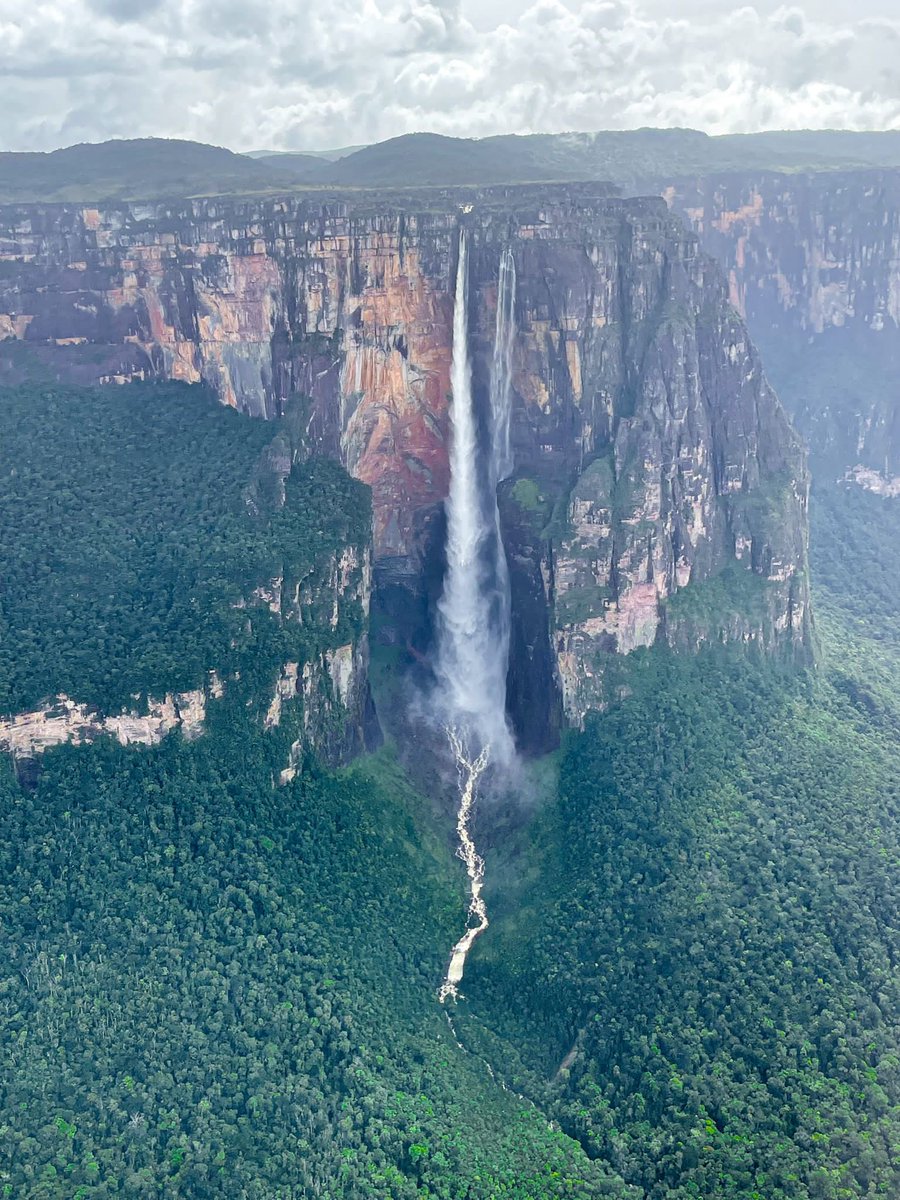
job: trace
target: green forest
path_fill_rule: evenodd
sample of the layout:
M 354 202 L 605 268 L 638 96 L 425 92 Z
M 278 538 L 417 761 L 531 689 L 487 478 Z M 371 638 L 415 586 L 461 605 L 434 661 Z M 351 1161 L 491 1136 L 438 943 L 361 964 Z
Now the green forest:
M 270 756 L 261 737 L 240 736 L 232 725 L 187 746 L 173 736 L 151 752 L 102 744 L 50 753 L 36 792 L 22 790 L 5 770 L 0 837 L 0 907 L 6 951 L 0 993 L 0 1194 L 16 1197 L 164 1196 L 333 1197 L 602 1196 L 605 1172 L 534 1108 L 493 1086 L 479 1061 L 459 1052 L 435 998 L 446 949 L 462 917 L 463 898 L 445 841 L 421 820 L 420 805 L 388 758 L 332 776 L 308 772 L 286 788 L 271 789 Z
M 476 955 L 459 1025 L 465 1041 L 508 1069 L 508 1082 L 551 1112 L 592 1158 L 606 1163 L 648 1198 L 737 1197 L 759 1200 L 895 1196 L 900 1182 L 900 976 L 900 897 L 900 713 L 897 603 L 900 563 L 891 552 L 894 516 L 888 501 L 847 488 L 814 491 L 812 543 L 820 660 L 816 674 L 792 678 L 736 652 L 684 658 L 655 651 L 633 657 L 629 698 L 567 741 L 558 763 L 558 797 L 524 832 L 519 855 L 498 852 L 489 902 L 496 924 Z
M 129 703 L 133 693 L 156 694 L 199 687 L 214 668 L 224 675 L 243 668 L 267 676 L 285 659 L 303 657 L 312 643 L 347 641 L 361 621 L 361 614 L 344 605 L 337 630 L 321 620 L 310 630 L 299 624 L 276 626 L 257 605 L 250 621 L 242 605 L 273 578 L 318 580 L 333 553 L 348 544 L 364 547 L 370 538 L 368 491 L 329 460 L 293 465 L 288 424 L 255 421 L 220 405 L 204 389 L 172 383 L 94 390 L 22 388 L 1 390 L 4 432 L 0 448 L 0 510 L 4 514 L 3 587 L 0 591 L 0 713 L 25 710 L 60 692 L 109 711 Z
M 125 1195 L 204 1197 L 425 1197 L 606 1195 L 609 1173 L 537 1109 L 493 1084 L 483 1063 L 458 1049 L 436 997 L 447 949 L 464 919 L 463 883 L 452 855 L 449 825 L 411 788 L 389 750 L 332 775 L 311 764 L 285 788 L 273 787 L 295 726 L 265 733 L 258 718 L 281 661 L 314 646 L 346 642 L 363 620 L 357 604 L 342 605 L 335 627 L 330 595 L 295 622 L 277 623 L 266 608 L 233 608 L 248 589 L 277 575 L 307 579 L 341 547 L 366 541 L 370 519 L 366 491 L 330 462 L 301 462 L 288 474 L 282 506 L 271 462 L 284 464 L 286 431 L 225 410 L 201 389 L 167 385 L 96 391 L 22 389 L 1 394 L 12 435 L 3 441 L 5 531 L 2 662 L 10 710 L 62 689 L 102 706 L 125 702 L 133 690 L 196 686 L 213 665 L 229 680 L 224 700 L 211 707 L 205 736 L 190 744 L 173 735 L 153 750 L 109 743 L 52 749 L 20 784 L 7 759 L 0 760 L 0 1196 L 66 1200 Z
M 263 731 L 254 697 L 269 690 L 280 661 L 359 631 L 365 618 L 351 605 L 338 630 L 314 606 L 302 627 L 232 605 L 274 574 L 306 577 L 344 545 L 364 543 L 369 516 L 364 490 L 330 462 L 289 462 L 289 431 L 221 409 L 200 389 L 168 386 L 94 391 L 21 389 L 1 393 L 4 542 L 0 636 L 1 712 L 18 710 L 62 690 L 103 707 L 126 703 L 132 692 L 196 686 L 212 666 L 241 681 L 210 713 L 206 735 L 188 744 L 175 733 L 152 749 L 97 743 L 48 751 L 34 773 L 0 760 L 0 1196 L 29 1200 L 147 1197 L 358 1200 L 850 1200 L 896 1196 L 900 1187 L 900 691 L 900 570 L 891 502 L 844 487 L 813 488 L 811 549 L 818 663 L 802 675 L 736 650 L 681 657 L 656 648 L 628 657 L 626 697 L 527 770 L 527 805 L 481 809 L 491 923 L 469 960 L 463 998 L 446 1012 L 435 999 L 449 951 L 465 920 L 464 874 L 452 851 L 452 805 L 416 789 L 392 744 L 334 771 L 309 758 L 286 787 L 273 786 L 290 733 Z

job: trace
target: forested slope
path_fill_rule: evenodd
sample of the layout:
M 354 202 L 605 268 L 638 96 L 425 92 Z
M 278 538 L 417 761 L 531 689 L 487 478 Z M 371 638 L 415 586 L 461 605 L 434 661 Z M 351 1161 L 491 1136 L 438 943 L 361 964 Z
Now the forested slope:
M 631 1194 L 533 1106 L 502 1090 L 479 1060 L 459 1051 L 436 997 L 447 951 L 464 919 L 463 880 L 451 852 L 450 818 L 413 790 L 387 751 L 340 773 L 327 773 L 308 752 L 294 778 L 276 786 L 301 719 L 265 729 L 263 719 L 280 662 L 353 635 L 362 615 L 357 601 L 335 608 L 331 594 L 302 605 L 303 623 L 278 620 L 265 603 L 241 606 L 248 589 L 278 573 L 315 582 L 320 565 L 369 534 L 367 491 L 329 462 L 289 465 L 279 427 L 233 414 L 196 389 L 175 386 L 81 392 L 46 388 L 0 393 L 4 424 L 3 675 L 11 708 L 62 687 L 99 704 L 116 704 L 137 689 L 193 686 L 213 665 L 221 670 L 225 694 L 209 706 L 204 736 L 190 743 L 173 733 L 157 747 L 122 747 L 107 739 L 49 750 L 33 763 L 0 759 L 0 1196 L 48 1200 L 102 1197 L 508 1197 Z
M 262 690 L 281 661 L 306 654 L 325 639 L 336 645 L 360 629 L 363 615 L 347 604 L 340 610 L 341 628 L 330 630 L 325 619 L 312 629 L 274 621 L 264 605 L 245 611 L 256 586 L 269 586 L 273 576 L 318 580 L 330 557 L 347 545 L 365 547 L 369 538 L 368 491 L 330 461 L 318 460 L 293 468 L 285 429 L 275 424 L 250 419 L 220 405 L 204 388 L 166 384 L 97 389 L 31 386 L 0 390 L 3 436 L 0 446 L 0 509 L 3 513 L 3 587 L 0 593 L 0 715 L 29 707 L 60 691 L 107 709 L 127 703 L 134 693 L 196 688 L 213 668 L 225 673 L 252 666 Z
M 459 1052 L 435 998 L 445 952 L 462 917 L 462 899 L 448 851 L 422 818 L 421 801 L 386 764 L 334 777 L 308 772 L 289 786 L 272 791 L 268 745 L 226 726 L 189 746 L 172 739 L 149 751 L 98 745 L 49 752 L 36 792 L 23 791 L 5 771 L 0 823 L 0 901 L 5 949 L 0 987 L 0 1184 L 9 1196 L 66 1198 L 123 1195 L 203 1197 L 513 1197 L 611 1194 L 597 1182 L 608 1174 L 536 1112 L 492 1083 L 480 1062 Z
M 464 1037 L 505 1068 L 510 1082 L 537 1099 L 593 1156 L 608 1162 L 648 1198 L 787 1198 L 895 1195 L 900 1184 L 899 908 L 896 882 L 900 865 L 900 656 L 897 634 L 899 576 L 891 502 L 844 488 L 825 487 L 813 493 L 813 562 L 821 661 L 817 677 L 790 678 L 739 655 L 710 652 L 689 660 L 649 652 L 622 672 L 627 699 L 567 741 L 560 763 L 558 797 L 525 831 L 520 861 L 496 862 L 495 922 L 471 964 L 470 1005 L 459 1015 Z M 514 887 L 512 867 L 532 872 L 533 885 Z
M 464 920 L 463 877 L 452 855 L 452 808 L 413 789 L 389 748 L 331 773 L 306 754 L 296 778 L 275 786 L 296 727 L 264 728 L 261 717 L 274 673 L 287 649 L 347 634 L 330 629 L 331 610 L 289 635 L 263 604 L 247 628 L 234 599 L 277 564 L 296 571 L 358 536 L 365 494 L 330 464 L 305 463 L 287 477 L 284 508 L 265 491 L 273 428 L 209 405 L 194 389 L 159 389 L 152 409 L 143 390 L 60 395 L 47 390 L 0 395 L 18 449 L 5 461 L 4 640 L 8 704 L 34 698 L 34 671 L 101 704 L 128 696 L 132 685 L 185 686 L 218 661 L 230 682 L 194 743 L 174 734 L 154 748 L 121 747 L 108 740 L 47 751 L 35 769 L 0 768 L 0 1196 L 47 1200 L 114 1196 L 485 1200 L 609 1196 L 638 1200 L 839 1200 L 896 1195 L 900 1181 L 900 913 L 899 562 L 893 502 L 833 484 L 813 488 L 811 553 L 819 646 L 818 671 L 799 676 L 731 649 L 681 657 L 655 648 L 623 659 L 618 702 L 535 767 L 527 804 L 481 810 L 492 925 L 476 946 L 453 1017 L 462 1049 L 435 998 L 449 950 Z

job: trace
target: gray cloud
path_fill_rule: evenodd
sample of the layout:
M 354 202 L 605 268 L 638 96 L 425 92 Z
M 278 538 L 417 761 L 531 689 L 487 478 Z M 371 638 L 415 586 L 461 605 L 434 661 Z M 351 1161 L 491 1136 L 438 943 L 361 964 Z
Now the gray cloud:
M 163 0 L 88 0 L 88 8 L 99 15 L 106 16 L 120 22 L 130 22 L 149 18 L 160 6 Z
M 571 0 L 492 0 L 474 21 L 462 0 L 333 0 L 327 5 L 280 0 L 0 0 L 0 149 L 47 149 L 76 140 L 151 135 L 187 137 L 242 148 L 302 149 L 366 141 L 421 129 L 475 136 L 493 133 L 689 125 L 717 132 L 809 127 L 900 128 L 900 23 L 881 0 L 817 0 L 814 10 L 765 2 L 728 8 L 698 0 L 676 18 L 661 0 Z

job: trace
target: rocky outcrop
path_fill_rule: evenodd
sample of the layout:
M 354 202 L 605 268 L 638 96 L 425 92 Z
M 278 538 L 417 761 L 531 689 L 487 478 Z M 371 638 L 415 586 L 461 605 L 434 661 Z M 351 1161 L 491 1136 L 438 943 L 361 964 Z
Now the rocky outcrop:
M 177 728 L 189 741 L 203 734 L 208 698 L 222 696 L 222 685 L 213 671 L 208 688 L 167 695 L 161 700 L 150 697 L 143 703 L 135 696 L 136 707 L 107 716 L 62 694 L 40 709 L 0 719 L 0 750 L 10 753 L 17 759 L 30 759 L 53 747 L 68 743 L 78 745 L 88 743 L 103 735 L 114 737 L 121 745 L 154 746 Z
M 440 548 L 440 513 L 448 482 L 448 410 L 452 298 L 459 222 L 470 227 L 470 321 L 476 405 L 486 406 L 499 255 L 511 244 L 519 278 L 513 365 L 515 474 L 503 498 L 504 528 L 512 569 L 515 615 L 509 701 L 518 726 L 535 747 L 552 742 L 561 694 L 570 719 L 579 723 L 588 707 L 604 702 L 603 673 L 608 656 L 661 640 L 696 642 L 737 637 L 803 654 L 810 633 L 805 568 L 805 474 L 802 455 L 714 266 L 661 200 L 610 201 L 603 189 L 570 185 L 548 191 L 532 188 L 350 201 L 205 201 L 173 205 L 3 210 L 0 214 L 0 307 L 8 340 L 84 375 L 87 344 L 98 378 L 169 377 L 210 382 L 223 401 L 264 417 L 290 409 L 299 434 L 296 452 L 332 454 L 373 490 L 375 574 L 382 593 L 399 582 L 423 593 Z M 736 605 L 725 614 L 670 602 L 734 567 L 740 572 L 728 590 Z M 336 658 L 318 670 L 315 690 L 333 704 L 360 673 Z M 257 598 L 284 618 L 298 605 L 304 583 L 279 580 Z M 741 583 L 762 584 L 765 602 L 742 609 Z M 361 662 L 359 642 L 346 661 Z M 534 729 L 536 698 L 543 726 Z
M 370 546 L 348 544 L 326 557 L 299 580 L 282 573 L 235 604 L 249 632 L 261 608 L 276 618 L 295 646 L 298 658 L 283 665 L 260 719 L 264 729 L 273 732 L 284 725 L 294 739 L 281 783 L 294 777 L 305 756 L 313 756 L 334 767 L 377 743 L 379 734 L 368 682 L 369 651 L 367 629 L 372 583 Z M 133 706 L 110 714 L 61 694 L 34 710 L 0 717 L 0 750 L 19 760 L 34 759 L 49 749 L 64 744 L 85 745 L 103 736 L 113 737 L 122 745 L 154 746 L 177 729 L 189 741 L 205 733 L 208 707 L 228 694 L 246 712 L 259 710 L 258 680 L 244 678 L 239 670 L 224 676 L 214 668 L 202 688 L 165 695 L 162 699 L 135 695 Z
M 282 785 L 296 777 L 305 753 L 313 753 L 324 762 L 335 765 L 378 743 L 380 737 L 368 682 L 369 655 L 368 640 L 364 637 L 357 641 L 324 651 L 302 664 L 288 661 L 279 677 L 265 720 L 266 727 L 270 729 L 280 726 L 286 705 L 299 704 L 301 712 L 297 737 L 291 742 L 286 765 L 280 772 L 279 781 Z
M 843 481 L 852 483 L 865 490 L 884 497 L 893 498 L 900 497 L 900 476 L 890 476 L 858 464 L 846 473 Z
M 266 730 L 288 730 L 292 738 L 287 765 L 280 775 L 282 784 L 294 778 L 305 755 L 313 755 L 332 767 L 377 744 L 379 736 L 368 679 L 369 650 L 367 633 L 372 589 L 371 547 L 348 544 L 327 557 L 317 570 L 297 579 L 281 574 L 254 591 L 248 613 L 254 604 L 267 608 L 297 647 L 297 658 L 283 663 L 261 719 Z
M 677 182 L 661 189 L 671 207 L 690 222 L 705 249 L 720 262 L 728 280 L 730 301 L 746 321 L 781 395 L 811 447 L 814 462 L 830 480 L 856 464 L 890 476 L 900 471 L 900 171 L 856 171 L 848 173 L 735 175 Z

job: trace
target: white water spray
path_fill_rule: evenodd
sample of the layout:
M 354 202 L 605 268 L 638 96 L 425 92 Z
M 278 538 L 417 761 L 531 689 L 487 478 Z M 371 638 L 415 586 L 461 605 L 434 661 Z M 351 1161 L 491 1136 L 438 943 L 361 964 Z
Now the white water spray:
M 483 896 L 484 864 L 469 829 L 480 782 L 490 764 L 502 767 L 513 762 L 514 745 L 505 710 L 510 631 L 510 589 L 496 496 L 496 484 L 511 468 L 509 444 L 510 368 L 513 328 L 515 271 L 511 253 L 505 250 L 501 263 L 497 321 L 491 388 L 490 454 L 485 457 L 473 400 L 468 335 L 468 271 L 466 231 L 461 229 L 454 305 L 451 414 L 453 437 L 450 457 L 451 477 L 447 505 L 447 564 L 443 593 L 438 606 L 439 649 L 437 667 L 449 738 L 458 771 L 460 800 L 457 816 L 458 854 L 466 866 L 471 896 L 467 929 L 455 946 L 439 999 L 456 996 L 470 948 L 489 923 Z

